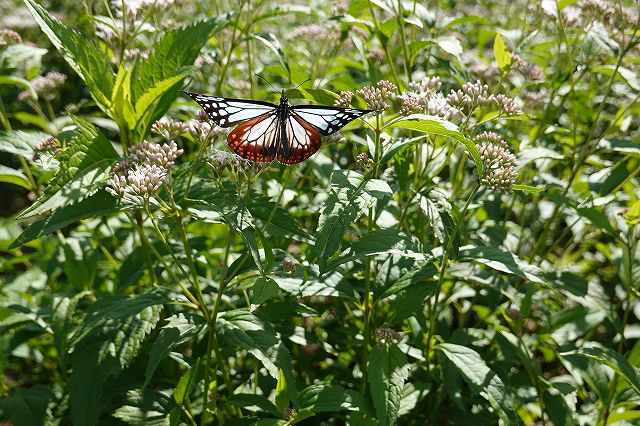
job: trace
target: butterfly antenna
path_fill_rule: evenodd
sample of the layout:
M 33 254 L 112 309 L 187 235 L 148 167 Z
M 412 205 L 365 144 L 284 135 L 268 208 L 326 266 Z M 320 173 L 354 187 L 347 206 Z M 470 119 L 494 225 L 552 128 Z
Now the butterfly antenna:
M 271 87 L 272 87 L 274 91 L 279 92 L 279 90 L 274 87 L 268 80 L 261 75 L 259 74 L 257 74 L 257 78 L 258 77 L 264 81 Z
M 312 79 L 308 78 L 293 89 L 288 90 L 287 93 L 287 94 L 292 91 L 296 90 L 307 82 L 312 81 L 310 80 Z

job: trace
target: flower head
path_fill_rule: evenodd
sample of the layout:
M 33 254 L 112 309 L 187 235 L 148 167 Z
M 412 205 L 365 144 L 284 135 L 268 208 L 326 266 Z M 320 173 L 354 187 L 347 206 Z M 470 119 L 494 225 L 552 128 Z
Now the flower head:
M 357 164 L 359 168 L 364 169 L 369 168 L 372 164 L 373 166 L 373 161 L 368 155 L 366 152 L 360 152 L 356 157 L 356 164 Z
M 402 336 L 401 333 L 389 328 L 378 328 L 375 331 L 376 346 L 380 349 L 384 348 L 385 345 L 389 345 L 394 344 L 401 340 Z
M 351 106 L 351 102 L 353 97 L 353 93 L 349 91 L 341 91 L 339 95 L 339 98 L 335 101 L 333 105 L 339 107 L 344 108 L 348 108 Z
M 21 42 L 22 40 L 20 35 L 16 32 L 10 29 L 0 29 L 0 45 L 4 45 L 8 44 L 8 40 L 12 40 L 15 42 Z
M 62 151 L 58 140 L 54 137 L 50 137 L 38 143 L 34 148 L 33 158 L 33 161 L 39 160 L 40 156 L 44 154 L 54 156 Z
M 364 99 L 369 109 L 373 110 L 378 114 L 382 113 L 383 111 L 391 106 L 389 102 L 395 95 L 397 88 L 394 84 L 386 80 L 382 80 L 377 83 L 377 87 L 369 86 L 359 89 L 356 93 Z
M 49 72 L 45 75 L 36 77 L 30 81 L 31 87 L 37 96 L 49 99 L 55 95 L 54 91 L 64 84 L 66 82 L 67 76 L 64 74 L 57 72 Z M 26 90 L 19 93 L 18 98 L 21 100 L 25 100 L 32 97 L 32 92 Z
M 173 141 L 161 145 L 145 141 L 141 143 L 129 148 L 130 158 L 141 164 L 149 164 L 168 169 L 174 165 L 177 158 L 179 156 L 183 153 L 183 150 L 178 148 L 177 144 Z
M 482 184 L 491 189 L 499 191 L 503 191 L 507 190 L 515 183 L 518 173 L 515 168 L 518 164 L 518 162 L 513 154 L 508 149 L 505 142 L 496 134 L 489 131 L 479 135 L 474 138 L 479 145 L 478 150 L 482 158 L 484 169 L 484 173 L 481 180 Z M 494 143 L 497 139 L 498 143 Z
M 155 121 L 152 125 L 151 131 L 161 136 L 165 139 L 170 141 L 188 131 L 189 126 L 186 123 L 169 119 Z M 199 112 L 204 110 L 198 110 Z
M 368 53 L 366 58 L 375 63 L 381 64 L 384 62 L 385 58 L 385 53 L 382 49 L 376 48 L 371 48 Z

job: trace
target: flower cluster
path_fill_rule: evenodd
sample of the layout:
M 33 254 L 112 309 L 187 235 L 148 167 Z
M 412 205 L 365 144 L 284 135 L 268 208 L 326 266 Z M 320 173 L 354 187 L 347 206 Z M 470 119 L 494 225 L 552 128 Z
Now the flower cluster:
M 34 151 L 32 159 L 35 161 L 39 159 L 43 154 L 48 155 L 54 156 L 61 152 L 62 150 L 59 144 L 59 141 L 54 137 L 50 137 L 38 143 L 34 148 Z
M 349 108 L 351 105 L 352 100 L 353 96 L 353 93 L 349 91 L 341 91 L 339 95 L 339 98 L 335 101 L 333 105 L 338 107 L 345 108 Z
M 488 87 L 485 83 L 484 86 L 479 80 L 474 83 L 468 82 L 463 85 L 462 88 L 456 91 L 452 90 L 446 98 L 447 102 L 452 106 L 461 110 L 465 108 L 470 115 L 478 108 L 493 104 L 497 104 L 502 114 L 509 116 L 521 114 L 522 112 L 516 103 L 515 100 L 503 94 L 494 95 L 489 93 Z
M 400 110 L 400 115 L 405 115 L 422 110 L 426 107 L 431 97 L 433 97 L 440 88 L 442 84 L 440 77 L 424 77 L 423 79 L 417 82 L 413 81 L 409 83 L 407 92 L 398 97 L 402 102 Z
M 382 80 L 377 83 L 377 87 L 369 86 L 359 89 L 356 93 L 364 99 L 368 108 L 374 111 L 378 114 L 380 114 L 386 109 L 390 107 L 389 101 L 395 96 L 395 92 L 397 88 L 394 84 L 386 80 Z
M 384 50 L 375 47 L 370 49 L 367 55 L 367 59 L 375 63 L 382 64 L 385 60 L 386 55 L 385 54 Z
M 375 330 L 376 345 L 379 349 L 383 349 L 385 345 L 394 344 L 401 340 L 402 336 L 401 333 L 389 328 L 379 328 Z
M 0 29 L 0 45 L 4 45 L 8 44 L 8 40 L 12 40 L 16 42 L 21 42 L 22 40 L 20 35 L 16 32 L 10 29 Z
M 428 114 L 438 116 L 446 120 L 450 120 L 457 117 L 461 116 L 461 111 L 449 104 L 447 100 L 441 92 L 437 92 L 428 97 L 426 104 L 426 110 Z
M 332 16 L 336 16 L 345 14 L 348 10 L 349 4 L 347 1 L 343 0 L 332 0 L 331 3 L 331 14 Z
M 236 154 L 221 150 L 216 150 L 212 151 L 209 162 L 208 163 L 212 168 L 215 172 L 220 173 L 226 168 L 230 168 L 243 170 L 251 168 L 251 162 L 241 157 Z
M 365 169 L 373 165 L 373 161 L 368 155 L 366 152 L 360 152 L 356 157 L 356 163 L 359 168 L 364 169 Z
M 284 259 L 282 262 L 282 270 L 285 272 L 291 273 L 295 273 L 296 271 L 296 266 L 294 262 L 290 259 Z
M 523 76 L 529 80 L 540 80 L 544 79 L 544 73 L 541 67 L 536 64 L 533 64 L 526 61 L 518 55 L 512 53 L 511 56 L 516 68 L 521 72 Z
M 151 131 L 156 134 L 160 135 L 165 139 L 169 141 L 173 140 L 177 137 L 185 133 L 189 130 L 189 125 L 183 122 L 173 120 L 169 119 L 163 119 L 155 122 L 152 125 Z M 198 112 L 203 111 L 204 110 L 199 110 Z
M 216 125 L 209 120 L 201 121 L 204 117 L 200 116 L 197 120 L 193 120 L 188 123 L 187 129 L 187 133 L 189 133 L 193 139 L 203 144 L 207 144 L 214 138 L 218 136 L 227 133 L 225 129 Z
M 337 43 L 340 38 L 341 31 L 339 26 L 334 24 L 327 25 L 313 24 L 298 27 L 289 33 L 286 37 L 287 41 L 298 40 L 302 40 L 316 44 L 331 43 Z
M 481 180 L 483 185 L 493 190 L 502 191 L 508 190 L 515 182 L 518 174 L 515 167 L 519 164 L 515 157 L 509 150 L 506 143 L 498 134 L 491 132 L 484 132 L 474 138 L 483 162 L 484 170 L 484 174 Z
M 109 182 L 106 191 L 115 197 L 121 198 L 129 194 L 142 197 L 146 200 L 161 187 L 175 161 L 183 152 L 173 141 L 167 144 L 159 145 L 145 141 L 129 149 L 130 156 L 115 164 L 112 168 Z
M 43 97 L 48 99 L 54 97 L 54 91 L 65 83 L 67 76 L 64 74 L 57 72 L 49 72 L 45 75 L 34 78 L 30 83 L 33 90 L 39 97 Z M 18 99 L 23 101 L 32 97 L 32 92 L 27 90 L 18 93 Z
M 497 94 L 499 95 L 492 96 L 493 100 L 497 103 L 500 109 L 502 114 L 510 116 L 518 115 L 522 113 L 521 109 L 518 106 L 515 100 L 503 94 Z

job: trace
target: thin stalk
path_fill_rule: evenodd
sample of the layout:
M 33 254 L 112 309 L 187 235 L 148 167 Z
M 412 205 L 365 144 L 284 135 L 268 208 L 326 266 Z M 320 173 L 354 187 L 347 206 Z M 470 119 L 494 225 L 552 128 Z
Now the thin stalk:
M 378 37 L 379 41 L 382 46 L 385 53 L 385 57 L 389 65 L 393 76 L 394 84 L 401 90 L 401 81 L 399 77 L 395 66 L 393 57 L 391 56 L 386 42 L 382 40 L 382 37 Z M 368 2 L 368 4 L 370 13 L 375 27 L 376 35 L 381 33 L 378 22 L 374 12 L 373 6 L 370 0 Z
M 426 346 L 426 352 L 427 364 L 430 357 L 431 343 L 434 334 L 434 330 L 437 317 L 437 309 L 439 297 L 444 279 L 447 264 L 455 238 L 460 229 L 471 202 L 480 188 L 480 184 L 477 184 L 466 201 L 459 218 L 449 238 L 446 248 L 443 252 L 435 294 L 432 302 L 429 306 L 429 311 L 430 315 Z
M 142 216 L 140 211 L 136 211 L 135 216 L 132 220 L 140 236 L 142 247 L 143 255 L 152 283 L 158 283 L 158 282 L 150 255 L 149 256 L 150 248 L 150 243 L 147 238 L 145 234 L 142 220 Z

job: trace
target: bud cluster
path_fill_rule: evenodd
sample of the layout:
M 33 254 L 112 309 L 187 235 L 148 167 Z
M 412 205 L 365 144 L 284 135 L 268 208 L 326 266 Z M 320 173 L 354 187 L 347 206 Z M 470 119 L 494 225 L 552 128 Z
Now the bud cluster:
M 59 141 L 54 137 L 50 137 L 38 143 L 34 148 L 34 151 L 32 159 L 35 161 L 39 159 L 42 154 L 54 156 L 61 152 L 62 150 L 59 144 Z
M 170 168 L 175 164 L 175 160 L 184 152 L 173 141 L 160 145 L 145 141 L 129 149 L 129 157 L 124 159 L 112 166 L 109 182 L 106 191 L 115 197 L 121 198 L 128 194 L 139 196 L 147 199 L 161 187 L 168 175 Z
M 31 88 L 39 97 L 50 98 L 54 95 L 54 91 L 65 83 L 67 76 L 64 74 L 57 72 L 48 72 L 46 75 L 37 77 L 30 81 Z M 32 97 L 32 92 L 27 90 L 18 93 L 18 99 L 23 101 Z
M 395 92 L 398 88 L 394 84 L 386 80 L 382 80 L 377 83 L 377 87 L 369 86 L 359 89 L 356 93 L 364 99 L 369 109 L 374 110 L 377 114 L 381 114 L 386 109 L 390 107 L 389 101 L 395 96 Z
M 366 152 L 360 152 L 356 157 L 356 163 L 359 168 L 364 169 L 368 168 L 369 167 L 373 164 L 373 160 L 370 158 Z
M 175 140 L 175 138 L 187 132 L 189 128 L 188 124 L 183 122 L 169 119 L 164 119 L 156 121 L 152 125 L 151 130 L 152 132 L 161 136 L 165 139 L 169 141 Z M 198 110 L 199 111 L 205 112 L 202 110 Z
M 394 344 L 401 340 L 402 336 L 401 333 L 389 328 L 379 328 L 375 330 L 376 345 L 380 350 L 386 345 Z
M 384 50 L 377 48 L 374 47 L 369 50 L 367 56 L 368 60 L 369 60 L 375 63 L 381 64 L 385 61 L 386 55 L 384 51 Z
M 0 46 L 8 44 L 7 40 L 12 40 L 15 42 L 21 42 L 22 40 L 20 35 L 16 32 L 10 29 L 0 29 Z
M 208 164 L 218 173 L 222 172 L 225 168 L 232 168 L 244 170 L 251 167 L 251 162 L 241 157 L 236 154 L 221 150 L 213 149 Z
M 484 132 L 473 139 L 478 145 L 478 150 L 482 159 L 484 168 L 484 174 L 481 180 L 483 185 L 493 190 L 502 191 L 508 190 L 515 182 L 518 175 L 516 168 L 518 162 L 515 157 L 509 150 L 506 143 L 498 134 L 491 132 Z
M 349 91 L 341 91 L 338 99 L 336 99 L 333 105 L 337 107 L 345 108 L 349 108 L 351 105 L 352 100 L 353 96 L 353 93 Z

